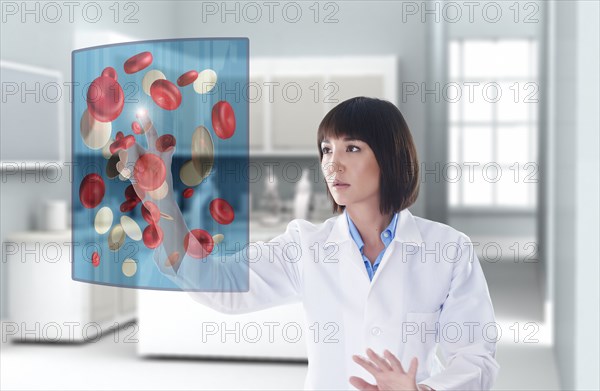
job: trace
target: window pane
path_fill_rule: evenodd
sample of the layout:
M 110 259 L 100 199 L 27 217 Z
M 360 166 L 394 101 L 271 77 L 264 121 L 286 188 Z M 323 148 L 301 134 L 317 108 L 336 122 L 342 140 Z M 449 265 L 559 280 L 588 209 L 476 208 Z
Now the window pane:
M 516 162 L 520 162 L 522 164 L 530 160 L 529 151 L 529 128 L 524 125 L 522 126 L 498 127 L 497 132 L 498 141 L 497 148 L 498 163 L 502 165 L 505 164 L 510 166 Z
M 500 40 L 495 47 L 495 54 L 496 74 L 499 77 L 505 77 L 526 78 L 530 76 L 529 71 L 531 63 L 530 58 L 530 45 L 528 40 Z
M 529 103 L 528 105 L 530 118 L 532 122 L 537 122 L 538 116 L 539 104 L 537 103 Z
M 477 87 L 475 89 L 474 87 L 473 102 L 469 102 L 468 93 L 464 91 L 461 101 L 463 102 L 464 112 L 464 122 L 492 122 L 492 115 L 493 103 L 488 102 L 483 98 L 481 85 Z
M 449 70 L 449 77 L 452 81 L 452 79 L 456 79 L 460 77 L 460 41 L 452 41 L 449 45 L 449 65 L 450 63 Z
M 465 126 L 463 130 L 463 137 L 462 141 L 463 151 L 463 162 L 479 162 L 484 164 L 492 160 L 492 131 L 491 127 L 485 127 Z
M 448 140 L 449 146 L 448 154 L 450 162 L 459 162 L 460 156 L 459 157 L 460 139 L 460 128 L 456 126 L 451 126 Z
M 529 42 L 530 46 L 530 53 L 531 57 L 529 73 L 530 76 L 537 79 L 538 75 L 538 46 L 536 41 L 531 41 Z
M 539 161 L 538 150 L 538 143 L 537 139 L 538 135 L 537 130 L 537 124 L 532 124 L 530 128 L 532 144 L 530 147 L 530 160 L 534 162 L 538 162 Z
M 460 107 L 461 103 L 459 99 L 458 101 L 454 102 L 449 102 L 448 105 L 448 118 L 450 123 L 455 123 L 461 120 L 460 115 Z
M 537 193 L 538 189 L 537 184 L 536 185 L 532 185 L 530 186 L 529 201 L 529 206 L 535 207 L 537 204 Z
M 497 184 L 497 197 L 498 205 L 507 206 L 525 207 L 529 205 L 528 196 L 528 192 L 531 187 L 535 185 L 534 183 L 525 183 L 524 179 L 531 171 L 528 172 L 522 169 L 517 171 L 515 169 L 503 168 L 502 176 L 500 180 Z M 518 177 L 516 174 L 518 172 Z
M 459 192 L 461 184 L 460 179 L 460 172 L 457 168 L 455 164 L 450 164 L 444 172 L 444 180 L 446 180 L 448 190 L 448 194 L 450 206 L 459 206 Z
M 463 199 L 465 205 L 474 206 L 491 206 L 493 202 L 492 194 L 493 188 L 493 184 L 483 179 L 481 167 L 472 169 L 473 175 L 473 179 L 469 178 L 469 171 L 465 168 L 462 172 L 461 182 L 463 186 Z
M 469 80 L 473 78 L 483 78 L 495 75 L 495 46 L 492 41 L 469 40 L 464 42 L 463 46 L 464 66 L 464 79 Z
M 533 103 L 526 103 L 526 97 L 530 95 L 533 91 L 531 88 L 525 88 L 525 83 L 521 82 L 502 82 L 504 83 L 499 83 L 502 95 L 497 103 L 497 118 L 499 122 L 513 122 L 517 121 L 524 122 L 528 120 L 530 112 L 530 105 Z

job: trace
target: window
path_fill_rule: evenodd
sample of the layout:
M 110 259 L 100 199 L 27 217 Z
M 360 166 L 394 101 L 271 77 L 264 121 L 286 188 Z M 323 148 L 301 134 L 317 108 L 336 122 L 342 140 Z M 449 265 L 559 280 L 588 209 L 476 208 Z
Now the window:
M 538 125 L 537 114 L 539 97 L 537 59 L 537 42 L 532 39 L 458 39 L 449 41 L 449 81 L 446 91 L 448 106 L 449 155 L 450 161 L 446 175 L 449 188 L 449 207 L 456 209 L 483 207 L 487 209 L 516 209 L 533 210 L 535 205 L 538 175 L 537 154 L 537 139 Z

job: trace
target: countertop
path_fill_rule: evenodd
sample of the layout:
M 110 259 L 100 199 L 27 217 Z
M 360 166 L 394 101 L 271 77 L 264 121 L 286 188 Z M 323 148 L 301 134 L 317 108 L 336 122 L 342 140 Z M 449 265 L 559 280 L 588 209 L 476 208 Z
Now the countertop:
M 268 213 L 256 211 L 257 212 L 251 212 L 249 226 L 250 241 L 267 241 L 285 232 L 287 225 L 295 218 L 289 213 L 282 213 L 278 223 L 272 224 L 265 224 L 261 222 L 262 217 L 270 215 Z M 16 232 L 9 235 L 5 241 L 19 242 L 46 241 L 50 242 L 54 241 L 67 242 L 71 241 L 71 230 L 66 230 L 62 231 L 32 231 Z M 325 215 L 318 215 L 314 213 L 306 220 L 318 225 L 334 215 L 333 214 Z

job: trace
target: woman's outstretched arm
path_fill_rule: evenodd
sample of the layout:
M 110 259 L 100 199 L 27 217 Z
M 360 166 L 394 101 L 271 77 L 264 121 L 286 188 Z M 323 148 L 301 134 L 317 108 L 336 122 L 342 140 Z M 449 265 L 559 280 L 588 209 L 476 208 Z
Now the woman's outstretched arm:
M 126 161 L 119 167 L 128 167 L 135 192 L 143 203 L 154 203 L 159 209 L 161 216 L 157 223 L 163 234 L 162 243 L 153 251 L 153 260 L 159 271 L 197 301 L 218 311 L 226 313 L 244 313 L 301 300 L 301 273 L 299 262 L 291 262 L 283 249 L 290 243 L 300 244 L 300 228 L 297 220 L 290 222 L 285 232 L 268 242 L 261 241 L 249 244 L 247 248 L 227 256 L 215 256 L 208 254 L 202 259 L 192 257 L 186 251 L 183 241 L 188 240 L 187 245 L 202 249 L 201 244 L 191 235 L 180 209 L 173 191 L 172 157 L 175 151 L 175 146 L 159 152 L 156 146 L 159 135 L 146 111 L 137 115 L 146 136 L 148 150 L 137 144 L 127 150 Z M 165 196 L 158 191 L 150 192 L 142 190 L 135 180 L 136 162 L 144 155 L 149 153 L 158 156 L 164 165 L 166 173 L 165 184 L 167 191 Z

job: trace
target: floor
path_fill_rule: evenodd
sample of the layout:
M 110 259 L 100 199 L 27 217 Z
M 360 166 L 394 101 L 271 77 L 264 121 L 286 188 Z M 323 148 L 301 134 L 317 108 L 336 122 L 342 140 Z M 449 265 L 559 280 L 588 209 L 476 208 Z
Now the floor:
M 14 343 L 2 341 L 0 356 L 0 389 L 7 390 L 195 390 L 213 389 L 274 390 L 302 389 L 307 367 L 305 363 L 245 362 L 138 358 L 135 344 L 123 342 L 122 338 L 113 339 L 112 335 L 106 335 L 97 342 L 77 345 Z M 503 333 L 497 346 L 497 359 L 501 367 L 494 390 L 560 390 L 550 338 L 550 331 L 543 323 L 543 305 L 538 280 L 537 265 L 511 264 L 483 265 L 498 322 Z

